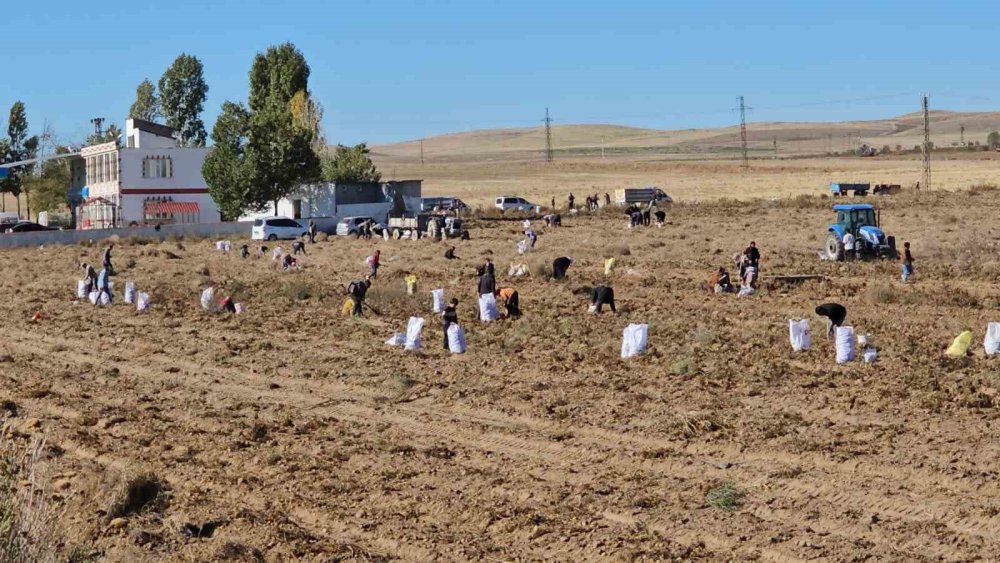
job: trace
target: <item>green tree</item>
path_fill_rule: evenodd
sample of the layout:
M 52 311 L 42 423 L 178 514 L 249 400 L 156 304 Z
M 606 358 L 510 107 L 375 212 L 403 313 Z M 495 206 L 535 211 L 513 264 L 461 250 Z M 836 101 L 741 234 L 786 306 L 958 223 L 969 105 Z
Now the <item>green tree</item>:
M 250 115 L 246 108 L 241 104 L 225 101 L 213 129 L 212 134 L 213 148 L 205 160 L 202 171 L 211 195 L 219 207 L 224 220 L 235 220 L 251 206 L 247 203 L 254 199 L 251 195 L 247 171 L 244 162 Z
M 159 116 L 159 102 L 156 95 L 155 87 L 149 79 L 146 79 L 136 87 L 136 99 L 130 108 L 128 116 L 130 118 L 140 119 L 148 121 L 155 121 Z
M 1000 132 L 996 131 L 993 131 L 988 134 L 987 139 L 987 145 L 991 148 L 995 148 L 1000 146 Z
M 277 213 L 277 202 L 301 184 L 317 180 L 319 176 L 319 160 L 311 145 L 311 135 L 295 127 L 288 106 L 275 103 L 271 103 L 262 110 L 254 112 L 251 117 L 245 159 L 253 198 L 250 203 L 253 207 L 259 209 L 269 202 L 273 203 Z
M 303 55 L 293 44 L 287 42 L 278 46 L 270 46 L 265 53 L 259 53 L 255 56 L 250 73 L 249 107 L 252 112 L 262 111 L 270 102 L 287 106 L 298 92 L 308 92 L 308 81 L 310 69 Z
M 0 160 L 7 162 L 15 162 L 31 158 L 37 147 L 37 138 L 30 140 L 27 133 L 28 125 L 24 102 L 18 101 L 11 106 L 8 120 L 6 148 Z M 16 199 L 18 213 L 21 213 L 20 196 L 23 184 L 22 177 L 30 175 L 32 166 L 22 166 L 8 170 L 8 177 L 0 181 L 0 191 L 12 194 Z
M 203 74 L 203 65 L 196 57 L 182 53 L 164 73 L 159 82 L 159 92 L 160 110 L 166 121 L 166 125 L 174 129 L 178 137 L 180 146 L 199 147 L 205 146 L 206 136 L 205 126 L 200 117 L 208 90 Z
M 31 185 L 30 190 L 34 198 L 34 203 L 37 211 L 66 211 L 69 204 L 69 188 L 71 181 L 70 161 L 66 159 L 54 159 L 43 162 L 41 175 L 25 179 L 25 183 Z M 65 147 L 56 147 L 56 154 L 65 154 L 70 151 Z
M 322 164 L 322 177 L 324 181 L 345 183 L 356 182 L 380 182 L 381 176 L 370 157 L 370 150 L 364 142 L 352 147 L 338 145 L 332 158 L 328 157 L 324 158 Z

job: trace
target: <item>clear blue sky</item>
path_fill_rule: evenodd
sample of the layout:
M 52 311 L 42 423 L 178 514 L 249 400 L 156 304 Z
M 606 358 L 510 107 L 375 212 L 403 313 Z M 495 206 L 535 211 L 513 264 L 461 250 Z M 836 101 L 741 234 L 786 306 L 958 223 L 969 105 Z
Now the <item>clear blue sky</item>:
M 155 81 L 181 51 L 201 58 L 210 90 L 203 118 L 209 130 L 224 99 L 245 100 L 252 56 L 272 44 L 290 40 L 304 52 L 312 69 L 310 89 L 326 110 L 324 125 L 330 142 L 390 142 L 467 129 L 537 125 L 548 105 L 557 123 L 614 123 L 660 128 L 716 126 L 734 123 L 735 96 L 746 95 L 751 121 L 839 120 L 881 118 L 919 110 L 918 93 L 928 91 L 933 109 L 986 110 L 1000 109 L 996 38 L 1000 6 L 994 2 L 698 1 L 406 1 L 186 0 L 81 3 L 77 0 L 52 0 L 37 3 L 13 2 L 3 8 L 4 75 L 0 80 L 0 106 L 4 130 L 8 106 L 18 98 L 27 104 L 32 130 L 47 120 L 63 141 L 77 141 L 87 135 L 90 117 L 101 116 L 123 124 L 136 85 L 146 76 Z

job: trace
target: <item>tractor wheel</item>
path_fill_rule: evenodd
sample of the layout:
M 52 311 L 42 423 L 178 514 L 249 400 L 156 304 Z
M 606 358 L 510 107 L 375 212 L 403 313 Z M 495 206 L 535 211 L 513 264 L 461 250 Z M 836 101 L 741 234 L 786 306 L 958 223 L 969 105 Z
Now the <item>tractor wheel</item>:
M 827 259 L 833 261 L 839 261 L 843 260 L 843 254 L 841 248 L 839 237 L 834 233 L 830 233 L 827 238 L 825 247 Z
M 350 231 L 349 233 L 349 237 L 353 240 L 358 240 L 359 238 L 359 232 L 357 231 Z

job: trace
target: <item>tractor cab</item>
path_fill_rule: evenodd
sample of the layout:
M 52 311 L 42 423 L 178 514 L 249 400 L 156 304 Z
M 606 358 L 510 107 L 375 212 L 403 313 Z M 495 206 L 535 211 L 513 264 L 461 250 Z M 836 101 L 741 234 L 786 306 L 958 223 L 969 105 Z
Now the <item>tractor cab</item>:
M 896 254 L 894 237 L 887 237 L 880 227 L 880 214 L 872 204 L 834 204 L 833 209 L 836 213 L 836 223 L 829 225 L 826 247 L 827 258 L 833 260 L 839 260 L 843 258 L 843 248 L 842 243 L 844 235 L 849 231 L 854 237 L 858 256 L 867 257 L 889 257 L 894 258 Z

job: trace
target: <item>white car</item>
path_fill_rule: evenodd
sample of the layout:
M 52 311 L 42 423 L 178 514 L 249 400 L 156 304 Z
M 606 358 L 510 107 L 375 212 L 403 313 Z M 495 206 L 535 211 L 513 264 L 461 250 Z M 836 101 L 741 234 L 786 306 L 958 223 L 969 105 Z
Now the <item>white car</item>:
M 366 221 L 372 221 L 372 234 L 375 236 L 382 236 L 386 228 L 384 224 L 375 221 L 373 217 L 367 216 L 354 216 L 350 217 L 346 217 L 339 221 L 336 226 L 336 234 L 339 236 L 360 236 L 361 232 L 360 229 L 362 224 Z
M 269 217 L 255 220 L 252 229 L 252 240 L 267 240 L 272 241 L 280 239 L 295 239 L 307 234 L 307 228 L 292 219 L 285 217 Z
M 541 206 L 531 203 L 524 199 L 519 197 L 506 196 L 496 197 L 495 206 L 502 211 L 513 210 L 540 213 L 541 211 Z

